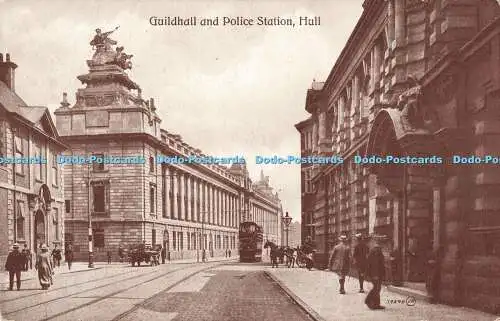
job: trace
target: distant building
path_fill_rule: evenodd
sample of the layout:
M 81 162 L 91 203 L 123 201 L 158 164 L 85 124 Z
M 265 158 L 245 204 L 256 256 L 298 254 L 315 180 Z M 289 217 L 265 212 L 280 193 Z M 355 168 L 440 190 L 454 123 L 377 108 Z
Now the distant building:
M 72 148 L 65 155 L 76 157 L 93 157 L 97 159 L 110 159 L 114 157 L 127 157 L 127 164 L 114 164 L 110 161 L 64 165 L 66 210 L 66 239 L 73 244 L 76 260 L 86 260 L 89 252 L 87 239 L 90 216 L 92 229 L 92 248 L 96 261 L 105 260 L 107 251 L 111 251 L 116 261 L 119 246 L 127 247 L 137 243 L 160 244 L 166 247 L 168 260 L 192 258 L 202 259 L 200 250 L 206 249 L 208 257 L 222 257 L 229 248 L 236 256 L 238 247 L 238 231 L 239 223 L 246 220 L 254 220 L 263 226 L 264 232 L 278 238 L 279 231 L 278 227 L 280 202 L 277 194 L 273 194 L 267 178 L 253 184 L 249 177 L 245 164 L 235 163 L 228 167 L 212 163 L 201 163 L 159 162 L 159 157 L 167 156 L 171 159 L 208 158 L 202 151 L 187 144 L 179 135 L 160 128 L 161 120 L 157 113 L 157 107 L 153 99 L 146 100 L 142 98 L 141 88 L 130 79 L 126 71 L 131 65 L 112 49 L 107 40 L 96 37 L 93 42 L 97 50 L 92 59 L 87 61 L 89 73 L 77 77 L 87 86 L 76 92 L 76 102 L 72 107 L 66 100 L 55 113 L 58 127 L 64 140 Z
M 500 314 L 498 284 L 500 265 L 500 173 L 496 164 L 452 164 L 452 156 L 481 157 L 500 154 L 498 122 L 500 89 L 500 7 L 496 0 L 436 1 L 410 0 L 365 0 L 362 15 L 324 84 L 318 86 L 316 81 L 307 93 L 305 108 L 311 115 L 307 121 L 295 125 L 304 142 L 308 142 L 312 126 L 312 147 L 302 145 L 303 155 L 326 156 L 340 156 L 344 161 L 337 164 L 304 166 L 303 171 L 313 171 L 310 175 L 302 175 L 303 185 L 312 181 L 312 192 L 303 194 L 303 227 L 315 237 L 318 257 L 325 259 L 339 236 L 344 234 L 351 238 L 357 233 L 386 235 L 389 240 L 384 246 L 386 257 L 391 252 L 398 261 L 397 268 L 387 274 L 394 280 L 401 280 L 408 286 L 425 282 L 433 275 L 438 282 L 433 294 L 439 301 L 456 305 L 464 305 Z M 387 157 L 406 159 L 405 163 L 390 161 Z M 430 257 L 435 257 L 436 266 L 427 265 Z M 312 230 L 307 230 L 310 225 L 308 213 L 312 213 Z M 373 161 L 375 156 L 384 161 Z
M 66 148 L 61 142 L 48 110 L 46 107 L 30 106 L 15 93 L 15 70 L 17 66 L 7 53 L 6 61 L 0 53 L 0 156 L 2 160 L 0 168 L 0 264 L 3 268 L 8 253 L 14 243 L 27 244 L 34 254 L 42 242 L 51 247 L 64 244 L 64 202 L 62 173 L 56 161 L 56 156 Z

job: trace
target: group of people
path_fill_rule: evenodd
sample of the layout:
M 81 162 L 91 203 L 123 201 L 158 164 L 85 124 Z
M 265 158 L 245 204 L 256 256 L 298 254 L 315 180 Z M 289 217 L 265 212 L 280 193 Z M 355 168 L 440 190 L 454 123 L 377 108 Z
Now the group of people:
M 20 290 L 21 286 L 21 271 L 27 271 L 28 260 L 31 260 L 31 252 L 26 245 L 22 252 L 19 249 L 19 244 L 15 243 L 12 250 L 7 257 L 5 268 L 9 273 L 9 290 L 13 290 L 15 277 L 16 281 L 17 290 Z M 54 254 L 57 257 L 57 251 L 50 253 L 47 245 L 41 244 L 38 252 L 36 258 L 35 268 L 38 272 L 38 278 L 43 290 L 47 290 L 53 283 L 54 267 L 53 258 Z M 58 263 L 59 265 L 60 259 Z
M 384 237 L 372 237 L 374 244 L 370 249 L 367 244 L 367 239 L 360 234 L 356 234 L 357 242 L 354 248 L 353 254 L 351 259 L 351 250 L 348 244 L 347 236 L 343 235 L 339 238 L 339 243 L 334 248 L 330 256 L 328 263 L 330 270 L 336 272 L 339 276 L 340 294 L 345 294 L 345 280 L 350 270 L 351 261 L 358 273 L 360 293 L 364 293 L 364 281 L 366 276 L 372 282 L 373 287 L 366 297 L 365 304 L 371 309 L 385 309 L 380 304 L 380 294 L 381 288 L 385 275 L 385 262 L 383 253 L 381 247 L 381 242 Z

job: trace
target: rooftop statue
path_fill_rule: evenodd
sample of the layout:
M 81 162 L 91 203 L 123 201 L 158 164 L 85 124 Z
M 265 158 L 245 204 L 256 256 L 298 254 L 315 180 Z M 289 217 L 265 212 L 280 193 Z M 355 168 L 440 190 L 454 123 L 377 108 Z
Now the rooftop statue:
M 120 27 L 118 25 L 114 30 L 103 32 L 99 28 L 95 30 L 96 34 L 90 43 L 91 47 L 96 50 L 91 60 L 86 61 L 90 68 L 91 67 L 107 65 L 115 65 L 120 67 L 123 69 L 132 69 L 132 64 L 129 59 L 133 57 L 133 55 L 129 55 L 124 52 L 123 53 L 124 47 L 117 47 L 114 51 L 112 46 L 117 45 L 117 42 L 114 40 L 109 38 L 109 35 L 115 31 Z
M 132 64 L 130 60 L 133 56 L 134 55 L 129 55 L 123 52 L 124 48 L 124 47 L 121 46 L 116 48 L 116 55 L 113 62 L 119 66 L 124 69 L 130 69 L 132 68 Z
M 90 43 L 91 46 L 96 47 L 97 51 L 104 49 L 105 50 L 111 50 L 111 45 L 116 45 L 117 43 L 116 41 L 109 38 L 108 37 L 108 36 L 119 28 L 119 26 L 114 29 L 114 30 L 102 33 L 101 29 L 96 29 L 96 34 L 93 39 Z

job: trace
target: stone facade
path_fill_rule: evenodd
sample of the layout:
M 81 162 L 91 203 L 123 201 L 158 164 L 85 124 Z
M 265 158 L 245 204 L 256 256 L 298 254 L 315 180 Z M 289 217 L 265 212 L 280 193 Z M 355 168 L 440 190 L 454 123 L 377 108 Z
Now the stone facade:
M 406 1 L 402 0 L 366 0 L 361 18 L 322 88 L 308 90 L 306 106 L 313 122 L 313 148 L 304 155 L 337 155 L 343 157 L 343 163 L 327 166 L 313 165 L 314 203 L 312 211 L 318 250 L 326 256 L 338 236 L 344 234 L 351 236 L 356 233 L 388 235 L 389 241 L 385 245 L 386 257 L 390 251 L 399 263 L 394 270 L 388 268 L 388 274 L 393 281 L 401 280 L 407 283 L 433 281 L 427 283 L 430 294 L 440 301 L 455 305 L 465 305 L 495 313 L 500 313 L 500 297 L 496 284 L 500 283 L 500 210 L 497 192 L 500 176 L 496 165 L 452 165 L 451 155 L 475 156 L 498 155 L 500 151 L 497 135 L 498 101 L 500 90 L 499 66 L 500 56 L 500 9 L 497 1 L 463 0 Z M 424 165 L 410 164 L 376 164 L 362 165 L 354 162 L 355 156 L 440 157 L 444 162 Z M 431 257 L 435 258 L 433 266 L 428 263 Z
M 216 164 L 158 162 L 159 157 L 182 158 L 207 157 L 202 151 L 187 144 L 179 135 L 160 128 L 160 119 L 153 99 L 143 100 L 141 88 L 129 78 L 126 69 L 131 67 L 131 63 L 119 63 L 119 54 L 114 52 L 108 42 L 97 36 L 92 42 L 97 46 L 92 60 L 87 61 L 89 73 L 78 77 L 86 86 L 76 92 L 76 103 L 72 106 L 65 100 L 56 112 L 57 126 L 64 140 L 70 147 L 66 155 L 76 157 L 127 157 L 134 159 L 133 163 L 120 164 L 90 163 L 65 165 L 65 198 L 68 204 L 66 216 L 66 240 L 74 244 L 75 260 L 86 260 L 91 246 L 96 261 L 105 261 L 109 250 L 116 261 L 119 245 L 125 248 L 136 243 L 161 244 L 167 249 L 167 260 L 194 258 L 201 259 L 201 251 L 206 248 L 208 257 L 224 256 L 229 249 L 235 255 L 238 251 L 238 231 L 239 223 L 246 220 L 253 220 L 262 225 L 264 232 L 275 239 L 279 238 L 280 201 L 277 194 L 273 194 L 267 178 L 253 184 L 244 164 L 233 164 L 230 168 Z M 89 217 L 91 218 L 92 242 L 88 243 Z
M 40 244 L 45 243 L 51 248 L 55 245 L 60 246 L 64 244 L 64 202 L 62 172 L 57 163 L 57 156 L 66 148 L 60 141 L 47 107 L 29 106 L 15 93 L 15 70 L 18 66 L 10 60 L 10 56 L 6 54 L 6 62 L 0 53 L 0 157 L 2 161 L 0 165 L 0 216 L 0 265 L 4 267 L 6 256 L 12 247 L 13 243 L 25 244 L 35 253 Z M 25 163 L 14 164 L 6 160 L 15 158 Z

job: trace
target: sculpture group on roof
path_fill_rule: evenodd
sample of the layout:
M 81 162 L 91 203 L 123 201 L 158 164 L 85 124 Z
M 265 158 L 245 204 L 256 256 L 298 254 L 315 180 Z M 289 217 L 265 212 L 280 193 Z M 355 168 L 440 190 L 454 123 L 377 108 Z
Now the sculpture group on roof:
M 117 41 L 116 41 L 108 37 L 115 31 L 120 27 L 116 27 L 115 29 L 107 32 L 102 32 L 102 30 L 98 28 L 95 35 L 90 44 L 92 48 L 96 50 L 92 58 L 88 63 L 90 67 L 111 64 L 116 65 L 124 69 L 132 69 L 132 64 L 130 60 L 134 55 L 129 55 L 124 52 L 124 46 L 118 46 L 114 51 L 112 46 L 117 45 Z

